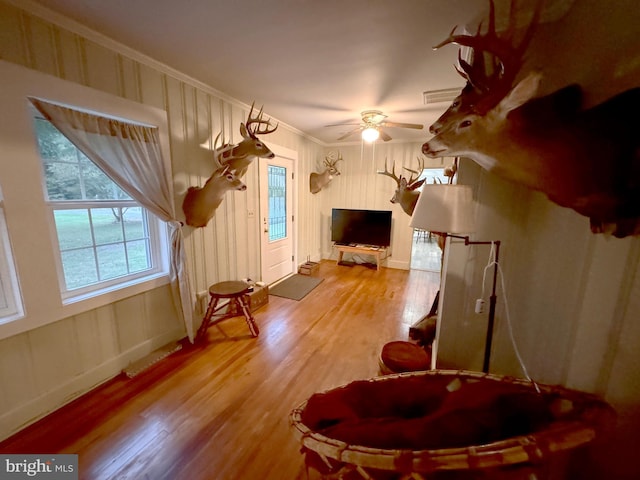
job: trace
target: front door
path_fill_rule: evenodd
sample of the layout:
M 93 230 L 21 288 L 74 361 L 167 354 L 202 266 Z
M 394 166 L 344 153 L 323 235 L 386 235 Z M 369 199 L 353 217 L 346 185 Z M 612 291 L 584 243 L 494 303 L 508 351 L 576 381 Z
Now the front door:
M 271 284 L 294 272 L 293 191 L 293 175 L 294 163 L 293 159 L 277 155 L 271 159 L 259 158 L 260 199 L 261 251 L 261 259 L 262 281 Z

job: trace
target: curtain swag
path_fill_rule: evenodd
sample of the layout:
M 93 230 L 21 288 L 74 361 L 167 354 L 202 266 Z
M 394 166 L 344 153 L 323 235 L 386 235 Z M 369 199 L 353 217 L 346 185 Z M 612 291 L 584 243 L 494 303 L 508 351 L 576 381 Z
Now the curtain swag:
M 129 195 L 168 225 L 171 245 L 170 273 L 173 298 L 178 315 L 184 323 L 188 337 L 192 343 L 194 339 L 193 314 L 194 303 L 188 276 L 183 236 L 180 222 L 176 217 L 171 184 L 171 178 L 163 160 L 160 144 L 158 128 L 144 125 L 133 124 L 80 111 L 34 98 L 29 98 L 35 108 Z

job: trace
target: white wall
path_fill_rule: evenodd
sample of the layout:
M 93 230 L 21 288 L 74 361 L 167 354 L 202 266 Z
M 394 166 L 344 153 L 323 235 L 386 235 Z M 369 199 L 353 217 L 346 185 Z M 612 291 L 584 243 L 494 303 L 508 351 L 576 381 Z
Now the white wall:
M 472 238 L 476 240 L 502 240 L 501 263 L 504 274 L 506 292 L 499 290 L 496 328 L 491 366 L 492 373 L 522 376 L 507 330 L 506 299 L 516 339 L 531 377 L 541 382 L 562 385 L 600 394 L 616 408 L 619 416 L 612 438 L 592 450 L 596 463 L 586 461 L 574 478 L 630 479 L 640 477 L 640 465 L 635 458 L 634 449 L 640 438 L 640 238 L 615 239 L 590 234 L 588 219 L 552 203 L 541 194 L 532 192 L 487 173 L 470 161 L 464 161 L 459 181 L 474 186 L 478 207 L 476 214 L 480 229 Z M 534 40 L 527 68 L 542 68 L 545 88 L 549 91 L 577 80 L 585 87 L 587 105 L 593 105 L 616 93 L 640 84 L 640 41 L 637 35 L 640 13 L 636 1 L 606 2 L 576 0 L 566 16 L 556 24 L 542 27 Z M 482 363 L 486 317 L 473 314 L 475 299 L 480 296 L 483 269 L 487 262 L 488 248 L 453 245 L 448 251 L 446 278 L 442 297 L 437 366 L 480 370 Z M 629 121 L 637 122 L 636 112 L 630 112 Z

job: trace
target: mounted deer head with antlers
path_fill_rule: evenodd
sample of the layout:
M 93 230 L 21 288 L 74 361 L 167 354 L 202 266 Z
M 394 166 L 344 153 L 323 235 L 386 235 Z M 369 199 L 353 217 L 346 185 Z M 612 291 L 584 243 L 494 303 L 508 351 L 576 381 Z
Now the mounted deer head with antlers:
M 472 63 L 462 60 L 462 51 L 458 51 L 458 64 L 455 69 L 467 82 L 459 96 L 454 99 L 451 105 L 445 112 L 430 128 L 430 132 L 434 134 L 455 119 L 472 112 L 484 115 L 499 102 L 510 89 L 522 65 L 525 52 L 528 47 L 539 19 L 541 2 L 538 3 L 523 37 L 519 44 L 515 47 L 515 10 L 513 0 L 510 12 L 509 27 L 502 37 L 497 36 L 495 24 L 495 9 L 493 0 L 490 0 L 489 18 L 487 32 L 481 34 L 482 22 L 478 27 L 477 35 L 455 35 L 455 26 L 447 39 L 432 48 L 437 49 L 449 44 L 458 44 L 472 49 Z
M 243 138 L 241 142 L 235 145 L 224 143 L 219 148 L 217 145 L 220 134 L 216 137 L 214 144 L 214 159 L 221 168 L 226 166 L 240 178 L 245 174 L 250 164 L 256 157 L 267 158 L 273 158 L 275 154 L 256 135 L 265 135 L 273 132 L 278 128 L 278 124 L 271 128 L 271 121 L 263 119 L 263 109 L 261 108 L 258 114 L 252 117 L 254 108 L 254 104 L 252 104 L 246 123 L 241 123 L 240 128 L 240 132 Z
M 325 170 L 321 173 L 314 172 L 310 174 L 309 183 L 310 191 L 313 195 L 317 193 L 330 183 L 334 176 L 340 175 L 340 173 L 337 169 L 336 162 L 343 160 L 341 153 L 331 152 L 324 160 Z
M 395 162 L 393 163 L 391 172 L 388 171 L 387 162 L 385 158 L 385 170 L 376 172 L 379 174 L 391 177 L 396 182 L 397 186 L 393 196 L 390 201 L 395 204 L 396 203 L 400 204 L 404 212 L 410 216 L 412 215 L 420 193 L 417 189 L 424 184 L 425 179 L 417 180 L 424 168 L 424 161 L 418 158 L 418 170 L 413 170 L 403 167 L 411 173 L 409 179 L 401 175 L 398 177 L 395 172 Z
M 264 120 L 262 108 L 257 116 L 252 116 L 254 107 L 253 103 L 246 123 L 241 123 L 240 132 L 244 140 L 236 145 L 224 143 L 219 147 L 218 144 L 221 134 L 217 136 L 214 142 L 214 157 L 216 169 L 203 187 L 189 187 L 183 203 L 183 210 L 186 216 L 186 223 L 191 226 L 198 227 L 204 227 L 212 217 L 223 199 L 226 191 L 231 190 L 246 190 L 246 186 L 240 179 L 246 172 L 255 157 L 273 158 L 274 154 L 256 135 L 273 133 L 279 125 L 271 128 L 270 120 Z
M 492 2 L 490 14 L 490 34 L 472 36 L 452 35 L 442 44 L 455 43 L 472 47 L 476 59 L 488 54 L 494 58 L 490 65 L 498 65 L 497 74 L 483 71 L 486 63 L 461 66 L 469 82 L 458 99 L 430 129 L 434 137 L 423 145 L 422 151 L 428 157 L 463 156 L 471 158 L 487 170 L 546 194 L 550 200 L 590 218 L 592 233 L 610 233 L 618 237 L 640 234 L 640 125 L 635 117 L 628 114 L 640 108 L 640 88 L 632 89 L 590 109 L 582 110 L 582 89 L 576 85 L 570 85 L 546 96 L 535 99 L 542 76 L 537 72 L 531 72 L 513 86 L 515 74 L 507 69 L 519 69 L 520 64 L 512 59 L 523 54 L 520 47 L 509 51 L 506 42 L 496 40 Z
M 222 201 L 225 193 L 229 190 L 235 190 L 244 191 L 247 187 L 228 166 L 217 169 L 207 181 L 203 187 L 190 187 L 187 192 L 182 207 L 186 217 L 186 221 L 187 225 L 195 227 L 204 227 L 214 215 L 215 211 Z

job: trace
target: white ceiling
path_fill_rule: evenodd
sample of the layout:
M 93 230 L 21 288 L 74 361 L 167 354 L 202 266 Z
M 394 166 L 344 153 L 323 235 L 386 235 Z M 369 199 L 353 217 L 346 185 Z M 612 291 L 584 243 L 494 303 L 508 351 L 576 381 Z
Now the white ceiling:
M 476 24 L 489 8 L 487 0 L 121 0 L 38 0 L 39 3 L 92 29 L 247 104 L 264 105 L 265 113 L 327 144 L 332 144 L 353 126 L 324 127 L 329 124 L 358 122 L 363 109 L 381 109 L 392 122 L 417 123 L 425 126 L 424 130 L 391 128 L 386 131 L 396 140 L 419 141 L 428 139 L 428 126 L 448 107 L 448 103 L 423 105 L 423 91 L 463 87 L 464 82 L 454 69 L 458 48 L 449 45 L 435 52 L 431 47 L 443 40 L 455 25 Z M 359 137 L 353 136 L 346 141 L 357 141 Z

